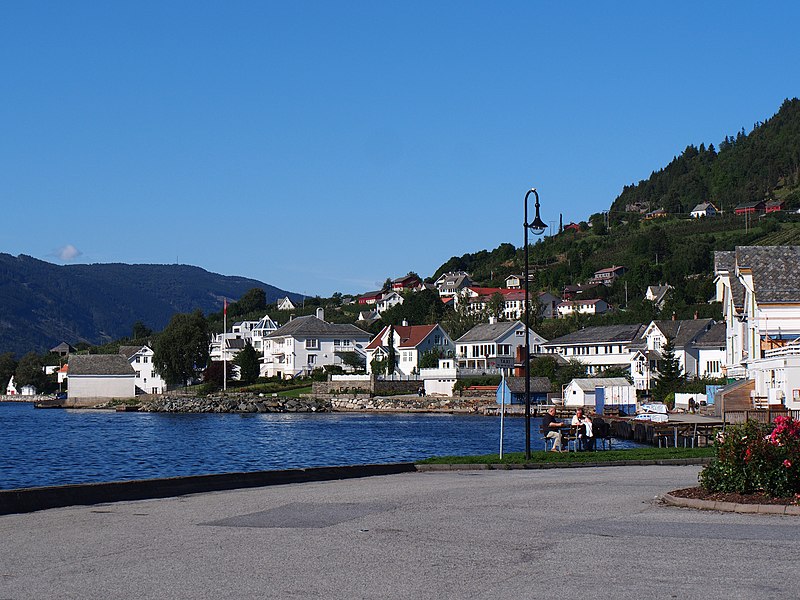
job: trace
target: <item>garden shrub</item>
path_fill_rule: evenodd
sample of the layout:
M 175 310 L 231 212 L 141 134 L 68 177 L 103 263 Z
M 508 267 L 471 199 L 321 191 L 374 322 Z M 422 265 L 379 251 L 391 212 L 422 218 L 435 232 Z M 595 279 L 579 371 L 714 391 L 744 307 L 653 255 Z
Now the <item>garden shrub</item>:
M 773 428 L 766 427 L 754 421 L 729 427 L 719 435 L 715 445 L 717 457 L 700 472 L 700 485 L 710 492 L 749 493 L 761 491 L 775 497 L 788 497 L 800 492 L 800 421 L 787 417 L 776 417 Z

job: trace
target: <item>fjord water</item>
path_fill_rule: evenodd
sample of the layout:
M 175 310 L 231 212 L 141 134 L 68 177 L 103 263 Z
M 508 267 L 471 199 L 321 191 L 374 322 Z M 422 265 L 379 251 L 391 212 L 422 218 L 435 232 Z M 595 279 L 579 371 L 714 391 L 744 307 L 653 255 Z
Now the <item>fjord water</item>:
M 283 414 L 192 414 L 136 413 L 86 410 L 35 409 L 28 403 L 0 403 L 0 489 L 219 473 L 324 466 L 415 461 L 429 456 L 497 453 L 499 442 L 499 418 L 471 415 L 421 414 L 305 413 Z M 524 418 L 505 418 L 504 449 L 509 452 L 524 450 Z M 533 447 L 540 450 L 539 419 L 532 420 Z

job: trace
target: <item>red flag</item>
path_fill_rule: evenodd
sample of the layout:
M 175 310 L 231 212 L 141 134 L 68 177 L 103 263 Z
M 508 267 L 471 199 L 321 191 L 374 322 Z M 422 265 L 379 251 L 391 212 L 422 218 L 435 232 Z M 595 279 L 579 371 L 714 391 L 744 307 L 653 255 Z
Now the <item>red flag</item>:
M 227 313 L 227 300 L 228 299 L 224 298 L 224 306 L 223 313 L 226 317 Z

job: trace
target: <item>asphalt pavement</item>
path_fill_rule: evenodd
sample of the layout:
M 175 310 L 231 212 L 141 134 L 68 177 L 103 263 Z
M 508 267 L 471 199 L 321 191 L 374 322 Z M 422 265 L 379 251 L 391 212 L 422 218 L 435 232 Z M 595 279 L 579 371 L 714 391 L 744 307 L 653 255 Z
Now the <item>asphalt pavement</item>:
M 291 484 L 162 499 L 54 509 L 0 517 L 0 599 L 95 598 L 109 599 L 332 598 L 634 598 L 775 599 L 800 597 L 800 579 L 796 577 L 796 550 L 800 534 L 799 517 L 708 512 L 665 506 L 657 499 L 664 492 L 696 484 L 699 466 L 629 466 L 574 469 L 410 473 L 346 480 Z

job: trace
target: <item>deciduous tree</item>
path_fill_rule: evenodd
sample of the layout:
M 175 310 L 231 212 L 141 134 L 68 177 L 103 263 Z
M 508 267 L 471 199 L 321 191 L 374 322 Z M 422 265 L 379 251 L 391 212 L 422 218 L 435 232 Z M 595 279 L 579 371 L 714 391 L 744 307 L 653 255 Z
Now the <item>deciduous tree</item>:
M 196 376 L 198 372 L 205 368 L 209 353 L 209 334 L 207 321 L 201 312 L 198 310 L 189 314 L 183 313 L 174 315 L 170 322 L 160 335 L 155 345 L 153 361 L 161 375 L 170 383 L 182 383 L 186 385 L 190 379 Z

